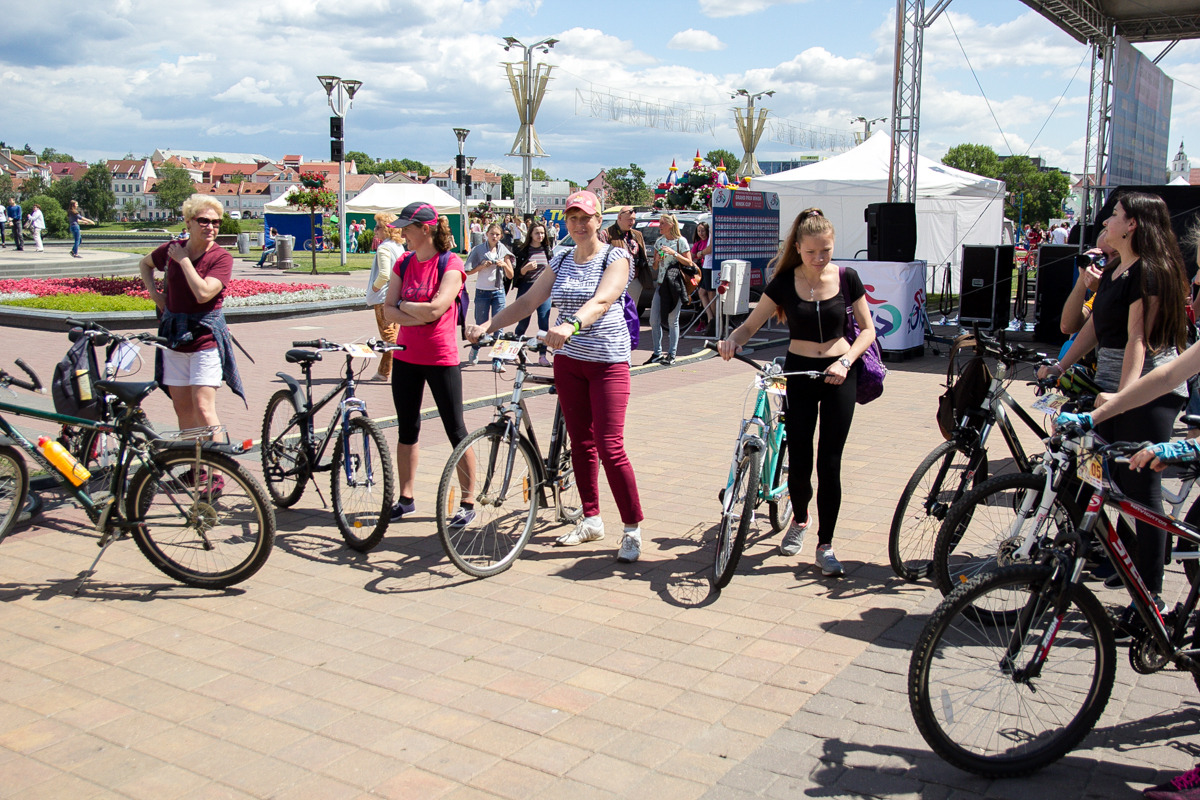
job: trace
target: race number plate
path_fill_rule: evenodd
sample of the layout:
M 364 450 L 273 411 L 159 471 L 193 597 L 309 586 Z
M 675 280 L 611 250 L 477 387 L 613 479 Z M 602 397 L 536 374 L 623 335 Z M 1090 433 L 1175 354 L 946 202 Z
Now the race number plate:
M 364 343 L 350 343 L 344 346 L 345 351 L 353 357 L 358 358 L 365 358 L 372 359 L 377 358 L 380 356 Z
M 508 361 L 515 361 L 518 357 L 523 342 L 512 340 L 499 340 L 494 343 L 490 357 L 495 360 Z
M 1080 480 L 1096 488 L 1104 488 L 1103 471 L 1103 466 L 1102 459 L 1096 455 L 1088 455 L 1080 460 L 1077 475 Z
M 1040 397 L 1033 403 L 1032 408 L 1037 411 L 1050 415 L 1056 416 L 1061 410 L 1069 399 L 1063 395 L 1051 392 Z
M 781 378 L 765 378 L 759 377 L 759 387 L 766 390 L 768 394 L 782 397 L 786 397 L 786 380 Z

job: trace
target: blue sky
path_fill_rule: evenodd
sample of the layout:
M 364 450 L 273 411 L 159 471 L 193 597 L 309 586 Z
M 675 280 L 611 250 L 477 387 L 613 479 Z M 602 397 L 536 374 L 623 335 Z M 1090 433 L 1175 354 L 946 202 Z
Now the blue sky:
M 553 176 L 585 181 L 602 168 L 637 163 L 660 179 L 673 158 L 686 167 L 696 150 L 727 149 L 741 155 L 733 127 L 731 89 L 776 90 L 766 104 L 777 119 L 849 131 L 852 117 L 890 115 L 895 2 L 889 0 L 675 0 L 589 4 L 524 0 L 290 0 L 285 5 L 231 0 L 214 4 L 165 4 L 143 0 L 103 0 L 87 3 L 43 0 L 35 13 L 0 31 L 0 138 L 13 145 L 51 146 L 87 160 L 149 154 L 156 148 L 302 154 L 317 161 L 328 158 L 328 107 L 315 75 L 329 72 L 365 82 L 346 123 L 347 149 L 444 165 L 458 149 L 452 127 L 470 128 L 466 152 L 519 173 L 520 159 L 507 157 L 518 123 L 501 62 L 512 58 L 499 41 L 508 34 L 529 42 L 553 36 L 561 41 L 544 60 L 557 66 L 536 124 L 549 157 L 537 162 Z M 986 143 L 1001 153 L 1031 153 L 1057 167 L 1082 168 L 1089 63 L 1086 49 L 1016 0 L 958 0 L 926 33 L 920 150 L 935 159 L 958 142 Z M 595 119 L 578 100 L 587 89 L 680 103 L 715 120 L 714 132 L 677 132 Z M 1200 118 L 1200 43 L 1184 42 L 1161 63 L 1175 82 L 1171 154 Z M 759 158 L 792 158 L 799 151 L 764 141 Z M 1163 45 L 1146 45 L 1142 50 L 1153 58 Z M 1200 157 L 1200 136 L 1190 146 Z

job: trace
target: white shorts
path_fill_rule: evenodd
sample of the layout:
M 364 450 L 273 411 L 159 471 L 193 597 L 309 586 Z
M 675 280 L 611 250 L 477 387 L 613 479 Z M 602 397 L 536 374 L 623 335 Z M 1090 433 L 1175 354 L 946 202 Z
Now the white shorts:
M 196 386 L 219 387 L 222 381 L 222 365 L 219 350 L 214 348 L 188 353 L 181 353 L 164 349 L 164 373 L 163 384 L 169 386 Z

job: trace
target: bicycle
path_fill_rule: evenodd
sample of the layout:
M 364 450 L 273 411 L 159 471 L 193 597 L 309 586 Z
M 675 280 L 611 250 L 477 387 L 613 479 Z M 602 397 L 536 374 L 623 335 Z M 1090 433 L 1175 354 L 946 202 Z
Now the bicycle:
M 1039 364 L 1045 360 L 1045 355 L 1019 345 L 1006 345 L 1002 331 L 998 339 L 991 339 L 977 330 L 974 332 L 975 358 L 994 357 L 998 361 L 995 371 L 987 375 L 986 390 L 979 392 L 981 400 L 956 419 L 949 439 L 936 447 L 920 463 L 904 487 L 889 527 L 888 557 L 895 574 L 910 583 L 929 577 L 936 533 L 950 509 L 971 487 L 978 486 L 988 478 L 987 444 L 993 430 L 998 429 L 1013 459 L 1017 472 L 1028 472 L 1033 464 L 1019 441 L 1010 413 L 1043 440 L 1048 434 L 1036 420 L 1007 392 L 1011 374 L 1019 364 Z M 953 380 L 953 353 L 963 346 L 971 346 L 971 340 L 960 336 L 953 351 L 948 383 Z
M 209 428 L 179 431 L 176 438 L 167 438 L 146 425 L 139 404 L 159 386 L 156 382 L 118 382 L 101 380 L 94 387 L 114 397 L 118 407 L 114 421 L 94 421 L 0 401 L 0 538 L 8 534 L 30 487 L 21 451 L 61 484 L 79 504 L 100 535 L 100 551 L 88 569 L 81 574 L 80 589 L 112 542 L 131 536 L 144 555 L 161 572 L 187 585 L 202 588 L 225 588 L 250 578 L 262 567 L 270 554 L 275 532 L 275 518 L 257 481 L 233 458 L 245 451 L 248 441 L 236 446 L 211 440 L 220 430 Z M 62 469 L 1 415 L 6 413 L 116 436 L 118 446 L 106 493 L 89 491 L 86 474 L 73 465 Z M 34 372 L 18 358 L 17 365 L 30 377 L 26 382 L 0 369 L 0 387 L 42 391 L 42 384 Z
M 1162 515 L 1125 497 L 1111 480 L 1110 459 L 1142 450 L 1143 444 L 1118 443 L 1107 446 L 1093 434 L 1080 434 L 1077 428 L 1060 439 L 1079 459 L 1081 477 L 1095 488 L 1078 530 L 1061 531 L 1035 562 L 1006 566 L 979 576 L 952 592 L 931 616 L 920 635 L 910 663 L 908 686 L 911 712 L 924 739 L 939 756 L 958 767 L 987 777 L 1009 777 L 1030 773 L 1062 757 L 1084 738 L 1102 713 L 1114 684 L 1116 655 L 1113 623 L 1093 593 L 1081 583 L 1089 540 L 1097 541 L 1112 561 L 1131 600 L 1132 615 L 1121 625 L 1131 638 L 1129 660 L 1134 670 L 1145 675 L 1170 667 L 1189 672 L 1200 689 L 1200 628 L 1187 631 L 1200 596 L 1200 577 L 1191 577 L 1185 601 L 1162 613 L 1121 542 L 1114 524 L 1101 511 L 1107 507 L 1149 524 L 1200 547 L 1200 528 Z
M 757 506 L 767 502 L 773 534 L 785 531 L 792 521 L 793 511 L 788 484 L 789 467 L 784 416 L 786 378 L 803 377 L 822 380 L 828 376 L 822 371 L 783 372 L 782 357 L 763 365 L 736 352 L 734 358 L 753 367 L 758 373 L 752 386 L 757 392 L 751 417 L 742 419 L 726 486 L 718 495 L 723 507 L 717 533 L 712 583 L 717 590 L 727 586 L 736 570 Z M 717 350 L 716 342 L 706 341 L 704 345 L 707 349 Z M 774 404 L 770 397 L 780 398 Z
M 493 345 L 492 362 L 515 361 L 517 367 L 510 399 L 498 402 L 492 422 L 468 435 L 455 447 L 440 477 L 437 499 L 436 526 L 445 552 L 458 569 L 474 577 L 490 577 L 511 568 L 531 538 L 540 505 L 553 505 L 556 524 L 575 524 L 584 516 L 574 472 L 570 445 L 560 402 L 556 403 L 547 454 L 544 459 L 523 394 L 526 383 L 550 386 L 550 393 L 555 394 L 553 377 L 530 374 L 526 354 L 538 346 L 538 337 L 522 339 L 509 334 L 480 337 L 480 346 Z M 474 514 L 462 524 L 451 525 L 460 505 L 456 500 L 457 492 L 474 501 Z
M 287 372 L 275 373 L 288 385 L 270 397 L 263 419 L 261 450 L 264 480 L 272 500 L 278 508 L 289 508 L 300 499 L 308 482 L 319 472 L 331 471 L 331 495 L 335 522 L 348 547 L 366 553 L 380 543 L 389 524 L 394 492 L 393 464 L 387 443 L 375 422 L 369 418 L 365 402 L 356 396 L 355 358 L 372 359 L 405 349 L 403 345 L 393 345 L 373 339 L 366 343 L 339 344 L 323 339 L 294 342 L 285 355 L 286 362 L 301 365 L 304 386 Z M 322 359 L 322 352 L 337 352 L 345 354 L 345 375 L 325 396 L 314 404 L 312 397 L 312 365 Z M 320 431 L 314 429 L 315 416 L 336 397 L 340 397 L 328 426 Z M 322 463 L 329 442 L 335 443 L 330 461 Z

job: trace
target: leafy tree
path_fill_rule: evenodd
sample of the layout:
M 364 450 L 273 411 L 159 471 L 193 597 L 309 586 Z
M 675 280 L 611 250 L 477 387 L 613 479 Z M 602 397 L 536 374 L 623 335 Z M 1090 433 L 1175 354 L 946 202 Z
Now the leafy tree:
M 652 198 L 651 190 L 645 181 L 646 172 L 635 164 L 631 163 L 628 168 L 614 168 L 606 171 L 607 183 L 613 190 L 610 202 L 613 205 L 646 205 L 650 203 Z
M 553 180 L 544 169 L 535 167 L 531 171 L 531 181 L 536 181 L 547 182 Z
M 943 164 L 978 175 L 991 178 L 999 178 L 1001 171 L 1001 162 L 997 154 L 992 148 L 985 145 L 969 144 L 964 143 L 949 149 L 942 160 Z
M 46 163 L 52 163 L 73 162 L 75 159 L 69 154 L 61 153 L 50 147 L 45 147 L 39 157 L 41 162 Z
M 15 196 L 13 181 L 12 176 L 4 172 L 0 172 L 0 202 L 7 204 L 8 199 Z
M 410 172 L 414 171 L 423 177 L 428 177 L 431 173 L 431 168 L 423 163 L 418 161 L 406 158 L 398 161 L 394 160 L 388 163 L 396 163 L 400 166 L 396 171 Z
M 132 220 L 136 219 L 138 213 L 144 210 L 146 205 L 144 201 L 139 199 L 127 199 L 122 205 L 122 213 L 127 219 Z
M 48 189 L 48 185 L 45 179 L 39 174 L 25 178 L 18 193 L 22 203 L 38 195 L 45 195 Z
M 419 161 L 408 159 L 376 159 L 362 151 L 348 151 L 345 160 L 354 162 L 359 174 L 379 174 L 399 172 L 415 172 L 424 177 L 428 177 L 431 173 L 431 168 Z
M 740 165 L 740 158 L 730 151 L 723 149 L 715 149 L 710 151 L 706 154 L 705 159 L 714 169 L 718 168 L 723 161 L 726 168 L 726 173 L 729 177 L 730 183 L 734 183 L 734 178 Z
M 227 178 L 228 182 L 234 184 L 239 184 L 245 182 L 249 179 L 247 175 L 239 172 L 240 173 L 234 173 Z
M 513 199 L 515 190 L 515 177 L 511 174 L 506 174 L 501 176 L 501 199 Z
M 376 161 L 366 153 L 361 151 L 346 151 L 345 158 L 347 162 L 354 161 L 359 174 L 379 174 L 376 168 Z
M 105 163 L 97 163 L 92 165 L 78 183 L 75 196 L 86 216 L 98 222 L 112 219 L 116 200 L 112 185 L 112 176 Z
M 218 233 L 224 235 L 238 235 L 241 231 L 239 222 L 233 219 L 228 212 L 224 212 L 219 227 Z
M 23 218 L 27 218 L 35 203 L 40 206 L 47 226 L 46 232 L 49 237 L 65 237 L 68 232 L 67 216 L 65 211 L 55 198 L 45 194 L 40 194 L 22 202 Z
M 164 163 L 158 170 L 159 179 L 156 186 L 156 190 L 160 205 L 171 210 L 174 215 L 180 214 L 182 205 L 195 191 L 195 186 L 188 172 L 182 168 L 174 165 Z
M 71 200 L 79 200 L 78 193 L 78 187 L 76 181 L 70 177 L 64 177 L 52 182 L 48 190 L 48 194 L 56 199 L 64 209 L 68 207 Z
M 1028 156 L 1012 156 L 1002 161 L 998 178 L 1004 180 L 1009 194 L 1005 212 L 1011 219 L 1017 219 L 1019 213 L 1025 221 L 1045 221 L 1062 215 L 1062 200 L 1069 192 L 1069 178 L 1058 170 L 1039 171 L 1033 161 Z

